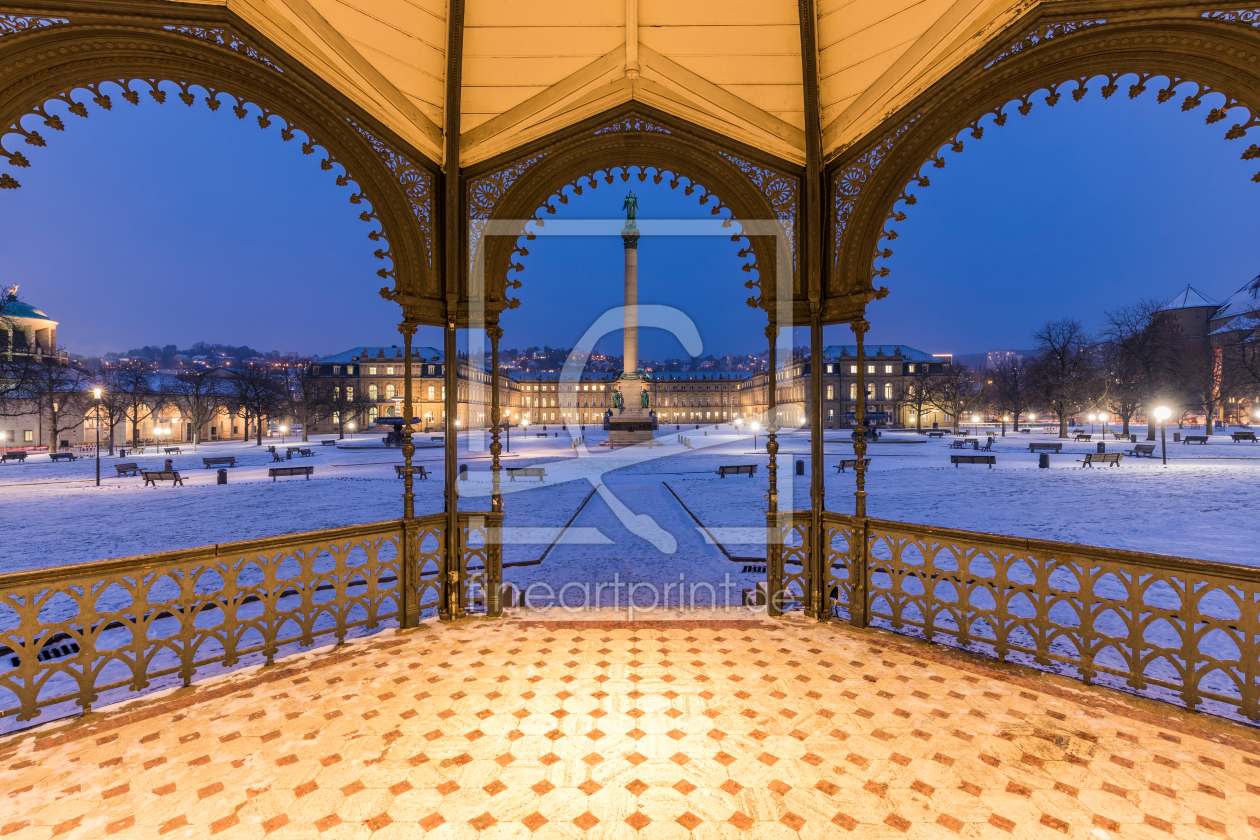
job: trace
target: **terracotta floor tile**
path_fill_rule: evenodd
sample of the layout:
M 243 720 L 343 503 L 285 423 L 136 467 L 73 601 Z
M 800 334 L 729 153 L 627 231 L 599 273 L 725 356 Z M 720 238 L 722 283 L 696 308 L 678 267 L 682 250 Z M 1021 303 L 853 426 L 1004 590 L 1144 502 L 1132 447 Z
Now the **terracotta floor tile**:
M 392 840 L 438 829 L 455 837 L 526 832 L 532 837 L 722 837 L 955 836 L 1101 839 L 1094 832 L 1204 840 L 1260 830 L 1260 742 L 1243 734 L 1204 729 L 1080 687 L 1072 691 L 950 659 L 936 650 L 796 619 L 712 617 L 681 627 L 654 620 L 629 626 L 609 613 L 439 625 L 309 657 L 286 668 L 225 678 L 212 698 L 199 687 L 179 700 L 153 700 L 51 739 L 29 734 L 7 747 L 0 771 L 7 819 L 0 819 L 0 837 L 316 837 L 364 836 Z

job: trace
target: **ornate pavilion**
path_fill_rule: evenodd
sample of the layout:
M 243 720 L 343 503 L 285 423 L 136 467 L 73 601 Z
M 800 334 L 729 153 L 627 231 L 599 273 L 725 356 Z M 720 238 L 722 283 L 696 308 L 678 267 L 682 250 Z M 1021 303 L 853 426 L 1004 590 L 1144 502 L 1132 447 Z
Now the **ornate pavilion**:
M 653 619 L 518 613 L 502 604 L 497 533 L 504 502 L 496 492 L 488 512 L 459 509 L 454 436 L 447 436 L 445 511 L 416 513 L 410 468 L 397 519 L 366 526 L 0 577 L 3 629 L 0 834 L 9 837 L 574 837 L 940 835 L 1253 837 L 1260 828 L 1260 573 L 1250 567 L 918 526 L 867 517 L 863 442 L 858 440 L 854 498 L 823 499 L 821 436 L 814 436 L 809 510 L 778 509 L 776 376 L 767 377 L 767 610 Z M 1085 96 L 1151 97 L 1205 123 L 1245 159 L 1260 158 L 1260 8 L 1205 0 L 828 0 L 670 3 L 630 0 L 514 4 L 472 0 L 35 0 L 0 4 L 0 188 L 16 189 L 48 145 L 94 111 L 153 101 L 250 121 L 320 163 L 357 207 L 379 267 L 380 295 L 397 303 L 405 357 L 418 325 L 443 327 L 445 357 L 455 357 L 458 337 L 488 338 L 496 376 L 500 316 L 529 277 L 527 253 L 557 207 L 585 191 L 652 177 L 710 206 L 716 232 L 742 243 L 750 305 L 764 311 L 771 359 L 789 360 L 792 327 L 809 327 L 812 358 L 821 358 L 823 325 L 850 324 L 861 378 L 866 304 L 897 288 L 884 263 L 917 194 L 953 155 L 1035 108 L 1067 108 Z M 54 596 L 77 604 L 72 618 L 49 617 L 40 607 Z M 455 414 L 455 366 L 446 366 L 447 416 Z M 152 631 L 156 618 L 178 618 L 177 633 Z M 112 585 L 130 593 L 121 603 L 95 596 Z M 122 630 L 130 642 L 103 644 L 102 633 Z M 349 633 L 398 627 L 345 644 Z

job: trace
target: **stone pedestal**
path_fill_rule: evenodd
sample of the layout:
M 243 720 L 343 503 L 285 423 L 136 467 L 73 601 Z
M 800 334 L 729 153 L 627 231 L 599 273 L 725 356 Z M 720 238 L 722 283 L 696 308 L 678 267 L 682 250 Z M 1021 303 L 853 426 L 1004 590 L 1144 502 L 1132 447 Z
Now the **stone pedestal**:
M 644 389 L 644 382 L 639 378 L 624 374 L 614 387 L 622 393 L 624 410 L 614 409 L 609 424 L 609 431 L 608 445 L 613 447 L 633 445 L 654 440 L 653 431 L 653 420 L 649 409 L 642 407 L 640 394 Z

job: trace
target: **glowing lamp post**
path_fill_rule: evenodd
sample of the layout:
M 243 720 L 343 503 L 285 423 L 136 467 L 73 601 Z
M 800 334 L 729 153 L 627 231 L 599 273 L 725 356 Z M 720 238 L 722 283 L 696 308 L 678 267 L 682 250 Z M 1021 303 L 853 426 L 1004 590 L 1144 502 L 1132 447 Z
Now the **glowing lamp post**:
M 354 422 L 350 422 L 348 425 L 349 430 L 351 439 L 353 439 L 353 433 L 355 426 Z
M 757 448 L 757 433 L 759 429 L 759 424 L 757 421 L 753 421 L 750 426 L 753 431 L 754 437 L 754 452 Z
M 1161 437 L 1161 453 L 1163 465 L 1166 465 L 1166 441 L 1165 424 L 1171 413 L 1167 407 L 1159 407 L 1155 409 L 1154 414 L 1160 425 Z
M 282 446 L 285 442 L 285 434 L 288 428 L 284 425 L 282 423 L 279 427 L 279 431 L 281 432 L 282 438 Z
M 95 453 L 96 459 L 96 467 L 95 483 L 98 488 L 100 485 L 100 431 L 99 427 L 102 393 L 102 388 L 93 388 L 93 394 L 97 402 L 96 421 L 96 449 Z
M 1110 415 L 1106 412 L 1100 412 L 1098 416 L 1101 427 L 1101 432 L 1104 439 L 1107 432 L 1106 425 Z
M 1087 416 L 1090 422 L 1091 435 L 1094 431 L 1094 424 L 1097 417 L 1096 413 L 1091 413 Z

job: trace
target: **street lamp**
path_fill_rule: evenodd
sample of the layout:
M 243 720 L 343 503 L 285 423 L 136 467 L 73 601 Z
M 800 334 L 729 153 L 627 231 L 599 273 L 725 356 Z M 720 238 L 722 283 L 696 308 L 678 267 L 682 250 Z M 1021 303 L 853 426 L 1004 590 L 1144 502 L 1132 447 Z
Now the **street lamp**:
M 95 483 L 98 488 L 100 485 L 100 431 L 99 427 L 102 393 L 102 389 L 98 387 L 93 390 L 94 397 L 97 401 L 96 422 L 96 448 L 95 450 L 96 470 Z
M 285 434 L 287 430 L 287 426 L 283 425 L 278 426 L 282 436 L 282 446 L 285 442 Z
M 1108 420 L 1110 415 L 1106 412 L 1100 412 L 1098 416 L 1100 423 L 1102 427 L 1101 432 L 1104 439 L 1107 432 L 1106 427 L 1107 420 Z
M 353 433 L 355 426 L 354 422 L 350 422 L 348 425 L 349 430 L 351 434 L 351 439 L 353 439 Z
M 759 428 L 759 423 L 755 420 L 751 422 L 750 427 L 752 428 L 754 436 L 754 453 L 757 448 L 757 432 Z
M 1171 413 L 1167 407 L 1157 407 L 1154 413 L 1156 418 L 1160 424 L 1161 436 L 1161 452 L 1163 464 L 1166 465 L 1166 442 L 1165 423 Z
M 1097 417 L 1096 413 L 1090 413 L 1088 416 L 1091 426 L 1090 425 L 1091 431 L 1091 435 L 1094 431 L 1094 423 Z

